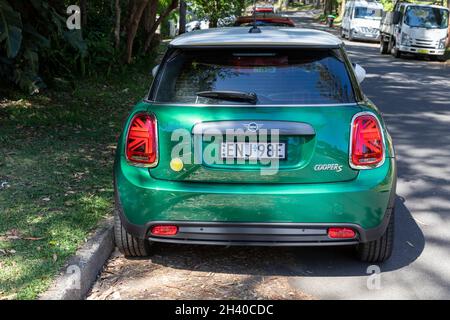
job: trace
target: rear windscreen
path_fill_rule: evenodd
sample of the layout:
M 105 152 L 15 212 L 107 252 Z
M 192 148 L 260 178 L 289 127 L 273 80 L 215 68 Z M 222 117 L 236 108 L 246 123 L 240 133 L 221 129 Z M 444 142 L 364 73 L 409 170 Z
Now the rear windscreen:
M 353 103 L 355 99 L 352 86 L 345 63 L 340 54 L 339 50 L 296 49 L 272 50 L 225 50 L 210 50 L 176 51 L 167 59 L 153 91 L 153 101 L 164 103 L 205 104 L 245 104 L 245 102 L 230 101 L 197 96 L 197 92 L 212 91 L 234 91 L 257 94 L 257 104 L 320 104 Z

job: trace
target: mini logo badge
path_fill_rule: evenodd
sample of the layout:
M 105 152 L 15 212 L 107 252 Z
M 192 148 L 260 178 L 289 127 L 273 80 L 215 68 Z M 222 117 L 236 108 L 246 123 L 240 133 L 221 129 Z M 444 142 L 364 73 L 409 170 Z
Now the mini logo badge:
M 341 172 L 343 167 L 342 165 L 336 164 L 318 164 L 314 166 L 314 171 L 330 171 Z
M 243 124 L 247 129 L 247 130 L 251 132 L 255 132 L 259 130 L 263 125 L 264 124 L 260 124 L 253 122 L 247 124 Z

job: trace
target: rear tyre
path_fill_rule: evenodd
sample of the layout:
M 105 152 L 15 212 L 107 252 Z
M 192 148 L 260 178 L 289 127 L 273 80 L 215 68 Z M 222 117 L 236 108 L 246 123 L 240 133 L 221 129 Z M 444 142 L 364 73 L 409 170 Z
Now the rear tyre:
M 120 218 L 119 213 L 120 208 L 116 205 L 114 212 L 114 227 L 115 241 L 116 245 L 121 253 L 122 253 L 127 257 L 146 257 L 150 255 L 150 242 L 147 240 L 139 239 L 128 233 L 124 227 Z
M 394 216 L 395 209 L 392 210 L 388 226 L 384 234 L 378 239 L 370 242 L 364 243 L 360 243 L 357 247 L 357 254 L 360 261 L 367 262 L 383 262 L 387 260 L 391 255 L 393 250 L 394 238 Z
M 380 40 L 380 54 L 387 54 L 388 52 L 389 43 L 387 42 L 385 42 L 383 37 L 381 37 Z

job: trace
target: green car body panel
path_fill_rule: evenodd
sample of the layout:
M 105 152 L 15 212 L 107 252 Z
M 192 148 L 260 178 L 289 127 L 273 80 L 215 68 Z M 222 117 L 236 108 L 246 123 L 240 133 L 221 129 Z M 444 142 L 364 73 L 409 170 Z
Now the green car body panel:
M 236 222 L 348 223 L 356 224 L 365 229 L 375 228 L 381 223 L 386 212 L 395 182 L 395 164 L 391 139 L 386 135 L 386 160 L 382 166 L 369 170 L 355 170 L 350 168 L 348 157 L 351 118 L 358 112 L 365 111 L 376 113 L 375 107 L 369 103 L 351 106 L 327 107 L 277 107 L 277 120 L 303 120 L 307 117 L 309 123 L 318 127 L 316 140 L 320 140 L 319 132 L 327 136 L 324 140 L 329 141 L 337 140 L 335 144 L 315 142 L 311 148 L 321 149 L 303 165 L 284 170 L 280 169 L 280 174 L 268 176 L 269 181 L 258 181 L 259 171 L 239 172 L 235 175 L 227 169 L 208 168 L 200 164 L 186 165 L 182 173 L 172 171 L 169 166 L 171 148 L 179 141 L 171 141 L 171 134 L 174 128 L 185 128 L 190 131 L 197 122 L 235 119 L 240 120 L 260 120 L 271 119 L 272 108 L 262 107 L 215 107 L 210 109 L 197 107 L 161 106 L 143 102 L 135 107 L 129 119 L 135 114 L 143 111 L 153 113 L 158 120 L 159 154 L 159 162 L 156 168 L 143 168 L 129 165 L 125 155 L 126 134 L 122 134 L 119 140 L 114 170 L 118 195 L 127 219 L 131 224 L 144 225 L 151 221 L 211 221 Z M 315 172 L 312 168 L 317 164 L 336 162 L 336 158 L 343 167 L 341 172 Z M 327 127 L 325 113 L 334 112 L 339 114 L 337 124 L 319 131 L 319 127 Z M 215 182 L 203 181 L 199 177 L 208 177 L 209 170 Z M 302 169 L 306 173 L 291 175 L 291 173 Z M 347 138 L 339 139 L 336 132 Z M 126 123 L 125 132 L 130 124 Z M 339 122 L 345 125 L 339 127 Z M 302 183 L 303 179 L 309 183 Z

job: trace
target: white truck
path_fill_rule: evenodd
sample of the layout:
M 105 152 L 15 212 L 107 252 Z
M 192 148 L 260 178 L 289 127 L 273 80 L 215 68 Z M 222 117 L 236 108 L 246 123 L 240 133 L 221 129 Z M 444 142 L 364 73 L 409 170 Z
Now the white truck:
M 392 53 L 394 57 L 399 58 L 403 53 L 407 53 L 421 55 L 427 55 L 439 61 L 445 61 L 445 55 L 446 43 L 448 36 L 448 32 L 449 10 L 443 6 L 399 2 L 395 4 L 394 12 L 386 12 L 383 17 L 381 23 L 380 48 L 380 54 Z
M 351 0 L 346 2 L 346 4 L 341 26 L 341 38 L 347 38 L 351 41 L 356 39 L 378 41 L 380 33 L 380 23 L 383 11 L 383 6 L 380 2 L 373 0 Z

